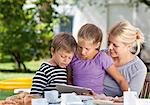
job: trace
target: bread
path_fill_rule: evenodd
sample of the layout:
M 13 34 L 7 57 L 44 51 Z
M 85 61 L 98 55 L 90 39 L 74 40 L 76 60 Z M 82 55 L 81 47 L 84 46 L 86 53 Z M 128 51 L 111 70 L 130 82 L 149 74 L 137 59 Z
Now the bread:
M 32 95 L 26 92 L 23 92 L 17 95 L 15 95 L 5 98 L 7 99 L 1 102 L 0 101 L 0 105 L 31 105 L 32 98 L 33 99 L 38 98 L 42 98 L 38 95 Z

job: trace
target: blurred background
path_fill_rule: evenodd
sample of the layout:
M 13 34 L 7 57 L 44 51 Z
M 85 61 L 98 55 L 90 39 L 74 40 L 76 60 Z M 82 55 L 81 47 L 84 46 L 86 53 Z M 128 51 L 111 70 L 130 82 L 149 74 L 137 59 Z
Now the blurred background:
M 125 19 L 129 21 L 134 25 L 141 29 L 143 33 L 145 38 L 145 42 L 142 47 L 141 52 L 139 56 L 144 62 L 147 66 L 149 72 L 150 68 L 150 45 L 149 47 L 150 41 L 150 20 L 149 22 L 150 14 L 150 0 L 0 0 L 0 81 L 3 80 L 16 78 L 23 77 L 27 77 L 32 78 L 35 72 L 43 61 L 50 58 L 50 44 L 54 36 L 61 32 L 70 32 L 76 38 L 79 29 L 83 24 L 88 23 L 92 23 L 96 25 L 101 28 L 104 34 L 102 46 L 102 49 L 107 48 L 107 33 L 112 26 L 112 25 L 121 20 Z M 13 94 L 12 90 L 0 90 L 0 99 L 3 99 L 11 94 Z

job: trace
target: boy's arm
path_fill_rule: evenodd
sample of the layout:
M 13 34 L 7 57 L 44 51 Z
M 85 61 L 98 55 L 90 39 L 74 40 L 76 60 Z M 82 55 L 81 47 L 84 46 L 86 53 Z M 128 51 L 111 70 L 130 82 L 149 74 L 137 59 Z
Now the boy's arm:
M 110 66 L 107 70 L 108 74 L 114 78 L 117 82 L 121 88 L 123 92 L 124 91 L 128 91 L 128 83 L 122 75 L 117 69 L 114 64 Z
M 72 70 L 70 66 L 68 66 L 67 69 L 67 83 L 68 85 L 72 85 L 73 83 L 72 74 Z
M 41 97 L 45 94 L 43 94 L 45 86 L 46 88 L 47 82 L 47 78 L 44 72 L 41 72 L 39 69 L 39 72 L 38 70 L 33 78 L 32 82 L 32 86 L 30 94 L 33 94 L 35 96 L 41 96 Z

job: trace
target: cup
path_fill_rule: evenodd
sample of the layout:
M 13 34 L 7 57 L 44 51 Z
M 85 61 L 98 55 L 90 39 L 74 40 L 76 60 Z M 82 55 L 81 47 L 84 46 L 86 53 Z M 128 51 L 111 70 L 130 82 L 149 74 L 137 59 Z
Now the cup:
M 126 91 L 122 94 L 124 94 L 124 105 L 136 105 L 136 102 L 138 97 L 137 96 L 137 92 L 133 91 Z
M 58 98 L 59 94 L 57 90 L 54 90 L 50 91 L 45 91 L 44 96 L 47 100 L 48 103 L 54 103 L 58 102 Z
M 36 99 L 32 99 L 32 105 L 48 105 L 47 100 L 44 98 L 40 98 Z
M 150 105 L 150 99 L 138 99 L 136 105 Z

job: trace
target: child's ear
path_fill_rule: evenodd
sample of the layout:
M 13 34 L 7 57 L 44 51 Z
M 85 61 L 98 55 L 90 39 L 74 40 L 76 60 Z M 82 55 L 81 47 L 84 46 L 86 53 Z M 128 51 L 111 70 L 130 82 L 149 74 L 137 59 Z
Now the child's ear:
M 97 48 L 99 48 L 101 46 L 101 42 L 98 42 L 97 44 Z
M 55 54 L 54 53 L 54 49 L 55 48 L 51 47 L 51 55 Z

